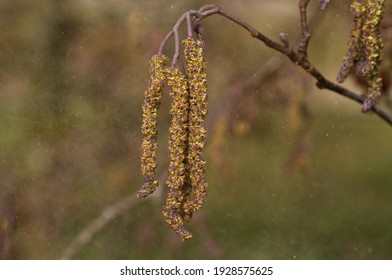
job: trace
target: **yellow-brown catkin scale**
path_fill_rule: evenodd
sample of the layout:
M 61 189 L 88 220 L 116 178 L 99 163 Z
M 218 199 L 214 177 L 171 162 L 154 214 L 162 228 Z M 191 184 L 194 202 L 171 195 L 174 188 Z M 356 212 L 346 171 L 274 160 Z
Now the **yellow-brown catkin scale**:
M 142 131 L 143 137 L 141 149 L 141 170 L 144 177 L 144 184 L 137 194 L 138 198 L 144 198 L 155 191 L 158 185 L 156 174 L 157 162 L 156 158 L 157 146 L 157 112 L 160 105 L 162 93 L 166 79 L 166 75 L 164 66 L 168 59 L 165 55 L 154 55 L 150 60 L 149 66 L 150 78 L 148 87 L 144 94 L 143 113 Z
M 383 45 L 380 30 L 380 24 L 382 20 L 384 12 L 384 0 L 368 0 L 366 6 L 365 21 L 364 19 L 362 41 L 366 58 L 366 62 L 361 70 L 360 74 L 365 78 L 368 85 L 368 91 L 362 109 L 365 112 L 371 110 L 378 98 L 381 94 L 382 84 L 381 72 L 380 65 L 382 61 L 382 53 Z
M 364 19 L 363 16 L 365 12 L 365 7 L 361 2 L 361 0 L 353 0 L 351 7 L 351 11 L 354 17 L 350 40 L 348 44 L 348 49 L 347 53 L 344 58 L 340 71 L 337 76 L 337 81 L 341 83 L 346 79 L 351 70 L 355 65 L 356 62 L 359 61 L 361 55 L 360 44 L 360 38 L 362 35 L 362 28 Z
M 364 78 L 368 86 L 368 90 L 363 104 L 362 111 L 366 112 L 372 109 L 381 93 L 382 81 L 380 69 L 380 65 L 382 61 L 382 52 L 383 44 L 379 29 L 384 13 L 384 0 L 352 0 L 351 10 L 354 16 L 354 22 L 349 43 L 348 51 L 343 61 L 343 64 L 337 77 L 338 82 L 343 82 L 353 67 L 355 67 L 355 74 L 359 77 Z
M 189 221 L 193 213 L 200 209 L 206 200 L 207 194 L 207 189 L 208 185 L 205 179 L 205 163 L 202 154 L 206 138 L 206 130 L 204 126 L 204 122 L 207 111 L 207 93 L 206 64 L 204 58 L 204 50 L 200 41 L 195 41 L 189 37 L 183 41 L 185 48 L 184 52 L 187 65 L 189 89 L 189 102 L 190 106 L 189 121 L 189 138 L 187 159 L 189 166 L 189 176 L 193 191 L 191 195 L 184 204 L 184 217 L 185 221 Z
M 188 137 L 188 120 L 189 116 L 188 89 L 188 84 L 184 75 L 176 68 L 172 68 L 168 70 L 168 83 L 171 88 L 170 95 L 172 98 L 172 105 L 170 111 L 172 118 L 171 124 L 169 130 L 169 162 L 167 184 L 169 190 L 163 211 L 166 221 L 169 225 L 179 236 L 183 241 L 193 237 L 188 231 L 184 229 L 184 224 L 182 210 L 185 193 L 184 188 L 186 177 L 186 165 L 185 167 Z

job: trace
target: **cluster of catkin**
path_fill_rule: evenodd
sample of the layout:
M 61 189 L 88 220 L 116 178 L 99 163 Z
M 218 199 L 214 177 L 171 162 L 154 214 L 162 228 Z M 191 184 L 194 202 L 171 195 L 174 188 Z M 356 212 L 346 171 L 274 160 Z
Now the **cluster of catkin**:
M 347 53 L 343 60 L 343 63 L 337 77 L 338 82 L 343 82 L 353 68 L 355 71 L 355 75 L 365 80 L 367 84 L 368 88 L 363 105 L 362 110 L 364 112 L 371 110 L 376 103 L 378 98 L 381 94 L 382 82 L 380 67 L 382 60 L 382 51 L 383 45 L 380 30 L 380 26 L 384 13 L 384 4 L 385 0 L 352 0 L 351 8 L 354 18 L 353 25 Z
M 183 41 L 184 47 L 184 55 L 187 67 L 187 73 L 182 73 L 177 67 L 166 67 L 167 57 L 162 55 L 156 55 L 151 58 L 150 65 L 150 81 L 144 97 L 142 130 L 143 136 L 141 151 L 141 169 L 145 182 L 138 194 L 138 198 L 144 198 L 155 191 L 158 185 L 156 174 L 157 162 L 157 115 L 165 82 L 170 86 L 171 106 L 170 113 L 172 117 L 169 133 L 169 141 L 168 145 L 169 155 L 168 177 L 166 183 L 168 192 L 165 205 L 163 209 L 163 214 L 167 223 L 178 235 L 183 241 L 192 237 L 191 233 L 184 228 L 184 224 L 191 220 L 193 213 L 200 209 L 206 200 L 207 192 L 207 183 L 205 179 L 205 163 L 202 154 L 206 138 L 206 130 L 204 124 L 205 117 L 207 113 L 207 91 L 206 64 L 204 58 L 204 51 L 201 42 L 189 37 Z

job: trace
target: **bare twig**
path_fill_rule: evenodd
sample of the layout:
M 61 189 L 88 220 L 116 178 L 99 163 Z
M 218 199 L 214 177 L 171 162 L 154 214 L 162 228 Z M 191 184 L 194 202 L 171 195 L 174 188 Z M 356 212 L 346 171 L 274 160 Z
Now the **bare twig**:
M 159 55 L 161 55 L 163 51 L 163 49 L 166 43 L 174 33 L 172 29 L 165 37 L 160 46 L 158 52 Z
M 188 11 L 186 14 L 187 27 L 188 37 L 193 38 L 192 26 L 191 17 L 190 13 Z
M 177 22 L 174 26 L 173 29 L 174 34 L 175 38 L 175 51 L 172 62 L 173 67 L 177 62 L 179 55 L 179 49 L 180 45 L 179 38 L 178 30 L 180 26 L 184 20 L 186 16 L 187 13 L 185 13 Z
M 175 39 L 175 49 L 173 57 L 172 63 L 173 67 L 177 62 L 179 57 L 179 51 L 180 45 L 178 31 L 180 27 L 186 19 L 187 22 L 188 36 L 193 37 L 192 33 L 191 22 L 191 17 L 199 18 L 203 18 L 216 11 L 216 7 L 218 6 L 212 5 L 207 5 L 198 10 L 199 11 L 194 10 L 190 10 L 190 11 L 184 13 L 177 21 L 170 32 L 166 35 L 159 48 L 158 53 L 158 54 L 162 54 L 164 46 L 170 38 L 174 33 Z

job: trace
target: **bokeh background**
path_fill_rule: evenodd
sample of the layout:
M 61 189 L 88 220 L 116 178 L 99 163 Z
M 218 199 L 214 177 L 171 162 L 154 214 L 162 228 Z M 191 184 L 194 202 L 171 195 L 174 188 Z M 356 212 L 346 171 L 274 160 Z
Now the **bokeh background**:
M 330 92 L 316 88 L 312 79 L 282 56 L 267 48 L 239 27 L 217 15 L 204 20 L 209 83 L 208 146 L 206 152 L 209 193 L 207 203 L 188 226 L 195 238 L 182 244 L 165 223 L 161 213 L 165 197 L 164 185 L 151 198 L 138 202 L 134 196 L 142 183 L 139 167 L 139 147 L 141 143 L 141 105 L 148 80 L 148 61 L 157 50 L 161 41 L 184 11 L 200 7 L 212 1 L 76 0 L 65 1 L 47 0 L 26 1 L 0 0 L 0 259 L 55 259 L 62 258 L 91 259 L 392 259 L 392 128 L 373 114 L 360 114 L 360 105 Z M 350 1 L 332 1 L 328 9 L 322 12 L 318 8 L 318 1 L 311 1 L 309 16 L 313 35 L 309 48 L 309 58 L 329 79 L 334 80 L 345 52 L 351 26 Z M 227 1 L 214 1 L 275 40 L 280 32 L 287 33 L 293 48 L 297 46 L 299 37 L 299 20 L 297 0 Z M 167 159 L 167 132 L 170 121 L 170 99 L 165 94 L 159 117 L 159 171 L 163 183 Z M 385 73 L 390 76 L 390 60 L 391 14 L 387 12 L 383 34 L 386 44 Z M 351 78 L 344 85 L 359 93 L 365 91 L 360 83 Z M 392 112 L 387 96 L 380 103 L 387 111 Z M 90 226 L 83 242 L 73 241 Z M 164 49 L 169 56 L 173 54 L 173 40 Z

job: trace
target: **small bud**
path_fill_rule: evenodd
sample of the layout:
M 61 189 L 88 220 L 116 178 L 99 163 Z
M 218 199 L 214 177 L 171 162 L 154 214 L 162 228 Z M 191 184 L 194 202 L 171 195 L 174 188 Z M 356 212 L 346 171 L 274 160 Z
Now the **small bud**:
M 284 45 L 286 49 L 289 49 L 290 47 L 288 39 L 288 35 L 285 33 L 281 32 L 279 35 L 279 37 L 281 41 Z
M 319 0 L 320 4 L 320 9 L 322 10 L 326 9 L 329 3 L 329 0 Z

